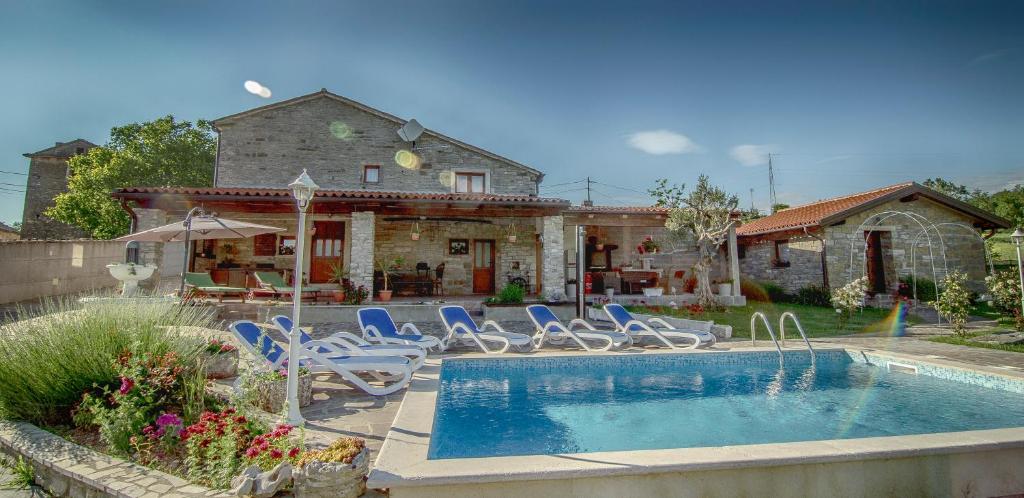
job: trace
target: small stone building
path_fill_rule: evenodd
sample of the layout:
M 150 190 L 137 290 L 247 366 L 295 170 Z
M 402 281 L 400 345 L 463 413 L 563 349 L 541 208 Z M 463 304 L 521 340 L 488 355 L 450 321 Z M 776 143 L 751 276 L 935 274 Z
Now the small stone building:
M 69 171 L 68 160 L 76 155 L 85 153 L 96 145 L 84 139 L 77 139 L 69 142 L 57 142 L 54 146 L 36 152 L 24 154 L 30 161 L 21 231 L 21 238 L 26 239 L 71 239 L 84 238 L 89 235 L 77 227 L 54 220 L 45 215 L 45 211 L 54 205 L 54 197 L 67 191 Z
M 20 240 L 20 235 L 19 231 L 14 228 L 3 223 L 0 223 L 0 241 Z
M 746 223 L 737 229 L 741 273 L 745 278 L 776 283 L 791 293 L 807 286 L 839 287 L 854 279 L 867 276 L 871 294 L 892 294 L 902 278 L 914 274 L 920 279 L 942 279 L 947 271 L 959 270 L 967 273 L 971 286 L 981 291 L 987 268 L 986 248 L 983 239 L 997 229 L 1010 227 L 1009 221 L 914 182 L 908 182 L 781 210 L 775 214 Z

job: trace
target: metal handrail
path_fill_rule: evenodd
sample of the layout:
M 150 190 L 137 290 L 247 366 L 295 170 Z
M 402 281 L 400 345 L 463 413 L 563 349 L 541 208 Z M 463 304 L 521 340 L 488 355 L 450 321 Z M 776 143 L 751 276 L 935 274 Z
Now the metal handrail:
M 794 322 L 810 353 L 812 358 L 812 363 L 816 358 L 816 354 L 813 349 L 798 318 L 794 313 L 787 311 L 782 314 L 779 319 L 780 337 L 783 344 L 785 344 L 785 318 L 789 317 Z
M 756 345 L 756 318 L 760 317 L 779 353 L 779 357 L 780 365 L 784 363 L 784 356 L 781 348 L 772 328 L 769 323 L 766 316 L 761 312 L 760 311 L 752 313 L 750 324 L 752 345 Z

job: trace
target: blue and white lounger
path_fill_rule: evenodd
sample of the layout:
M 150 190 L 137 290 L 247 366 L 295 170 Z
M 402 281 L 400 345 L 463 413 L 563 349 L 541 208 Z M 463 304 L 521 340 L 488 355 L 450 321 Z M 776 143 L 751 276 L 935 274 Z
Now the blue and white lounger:
M 409 358 L 413 372 L 423 365 L 426 355 L 426 351 L 418 346 L 392 345 L 373 345 L 353 334 L 343 331 L 338 331 L 326 338 L 319 340 L 315 340 L 300 328 L 300 343 L 305 347 L 316 351 L 322 354 L 349 354 L 353 356 L 403 356 Z M 288 316 L 278 315 L 271 318 L 271 322 L 279 331 L 288 336 L 292 328 L 292 321 Z
M 447 332 L 443 342 L 446 348 L 457 342 L 462 342 L 478 346 L 486 353 L 503 353 L 512 347 L 522 350 L 531 350 L 533 344 L 530 337 L 523 334 L 507 332 L 492 320 L 486 320 L 479 329 L 463 306 L 452 306 L 439 307 L 439 313 Z M 502 345 L 501 350 L 493 350 L 486 345 L 487 342 L 496 342 Z M 486 330 L 493 327 L 493 331 Z
M 335 373 L 362 390 L 372 395 L 384 395 L 393 393 L 405 387 L 411 379 L 412 373 L 409 360 L 401 356 L 358 356 L 323 354 L 305 348 L 302 353 L 304 357 L 299 359 L 300 365 L 314 373 Z M 258 359 L 262 358 L 266 362 L 266 366 L 274 370 L 286 368 L 289 358 L 285 349 L 268 337 L 259 326 L 249 320 L 242 320 L 231 323 L 229 328 L 244 347 Z M 370 384 L 360 377 L 354 372 L 368 372 L 379 378 L 380 373 L 390 374 L 389 378 L 397 379 L 393 383 L 378 387 Z
M 652 318 L 646 323 L 636 319 L 623 306 L 613 303 L 604 305 L 604 311 L 620 332 L 625 332 L 635 338 L 652 337 L 671 348 L 679 348 L 679 344 L 671 339 L 685 339 L 692 342 L 687 349 L 695 349 L 701 347 L 710 347 L 716 343 L 716 337 L 708 331 L 677 329 L 662 319 L 658 318 Z
M 386 308 L 377 307 L 366 307 L 358 310 L 357 317 L 364 337 L 367 341 L 383 344 L 415 345 L 427 349 L 436 348 L 443 353 L 445 346 L 439 338 L 421 333 L 413 323 L 405 323 L 399 330 Z
M 576 342 L 579 346 L 588 351 L 600 350 L 606 351 L 614 347 L 628 346 L 633 343 L 631 337 L 626 333 L 615 331 L 599 331 L 589 323 L 581 319 L 573 319 L 567 327 L 563 325 L 556 315 L 546 305 L 536 304 L 527 307 L 527 313 L 537 329 L 533 338 L 534 346 L 538 348 L 542 347 L 545 341 L 555 344 L 562 344 L 570 339 Z M 593 341 L 604 342 L 603 347 L 596 349 L 588 345 L 585 341 Z M 576 330 L 577 326 L 586 330 Z

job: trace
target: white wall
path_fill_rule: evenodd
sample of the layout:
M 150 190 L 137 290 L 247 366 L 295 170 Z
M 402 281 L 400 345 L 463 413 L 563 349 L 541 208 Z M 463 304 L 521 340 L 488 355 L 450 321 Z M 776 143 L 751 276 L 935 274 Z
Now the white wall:
M 124 242 L 81 240 L 47 241 L 26 240 L 22 241 L 0 241 L 0 304 L 31 300 L 43 297 L 111 288 L 117 285 L 117 281 L 109 274 L 106 265 L 124 260 Z

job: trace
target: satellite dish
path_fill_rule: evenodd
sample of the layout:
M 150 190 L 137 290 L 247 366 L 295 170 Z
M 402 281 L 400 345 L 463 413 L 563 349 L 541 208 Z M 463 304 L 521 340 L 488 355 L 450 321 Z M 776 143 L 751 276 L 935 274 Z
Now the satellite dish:
M 424 129 L 415 119 L 411 119 L 404 125 L 398 129 L 397 133 L 405 142 L 413 142 L 418 139 L 421 134 L 423 133 Z

